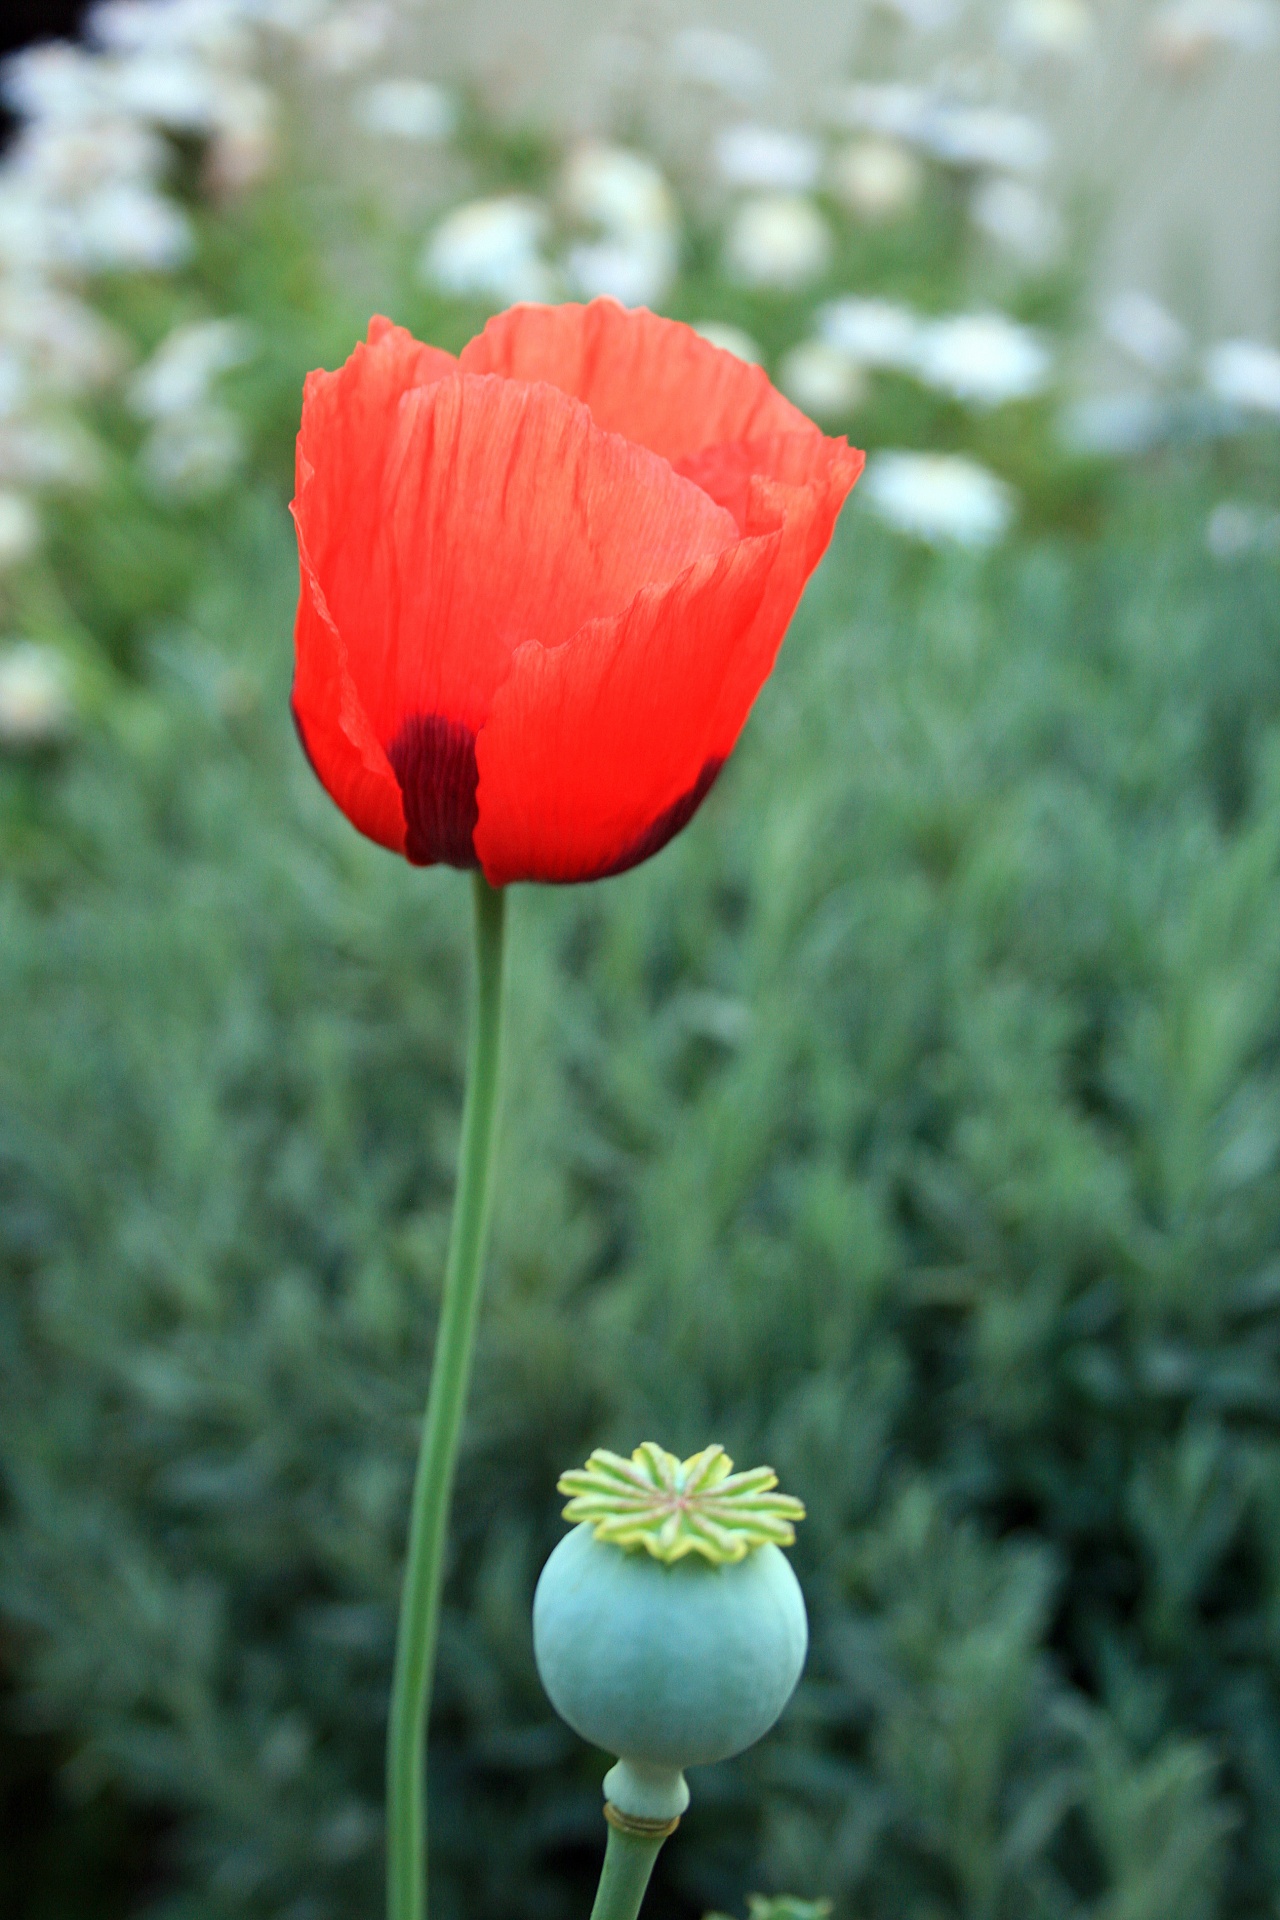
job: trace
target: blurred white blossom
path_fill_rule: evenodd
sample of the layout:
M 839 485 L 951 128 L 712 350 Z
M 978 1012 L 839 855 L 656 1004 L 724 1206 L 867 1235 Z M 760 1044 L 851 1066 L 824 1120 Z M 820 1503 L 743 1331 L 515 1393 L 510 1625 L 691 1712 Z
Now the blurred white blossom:
M 1186 329 L 1167 308 L 1148 294 L 1134 289 L 1117 294 L 1105 302 L 1101 314 L 1102 331 L 1105 337 L 1131 360 L 1148 372 L 1165 378 L 1176 370 L 1187 354 L 1189 343 Z
M 767 57 L 755 44 L 735 34 L 715 29 L 694 26 L 683 29 L 673 36 L 668 47 L 668 62 L 674 73 L 682 79 L 699 84 L 739 102 L 748 103 L 767 94 L 773 85 L 773 74 Z
M 428 241 L 419 267 L 422 281 L 452 295 L 492 300 L 503 306 L 523 301 L 542 301 L 555 298 L 556 280 L 540 251 L 550 226 L 546 207 L 524 196 L 512 195 L 469 202 L 453 210 L 438 225 Z
M 900 82 L 863 82 L 835 87 L 825 97 L 826 117 L 831 125 L 849 131 L 864 131 L 898 139 L 913 144 L 922 144 L 928 128 L 933 107 L 933 96 L 924 87 Z
M 694 331 L 711 344 L 750 364 L 761 364 L 764 356 L 761 348 L 752 336 L 743 329 L 730 323 L 712 320 L 693 322 Z
M 1066 238 L 1061 218 L 1039 189 L 1022 180 L 995 175 L 977 185 L 969 206 L 974 224 L 1000 247 L 1028 267 L 1040 268 L 1053 263 L 1060 255 Z
M 95 272 L 117 269 L 170 270 L 186 262 L 194 249 L 194 237 L 189 220 L 179 207 L 152 190 L 125 183 L 107 185 L 87 197 L 77 209 L 70 263 Z
M 243 430 L 235 416 L 219 405 L 207 404 L 161 417 L 143 445 L 141 456 L 142 469 L 153 488 L 162 495 L 195 500 L 221 490 L 237 472 L 246 453 Z
M 952 166 L 990 169 L 1014 173 L 1038 173 L 1048 162 L 1053 147 L 1047 128 L 1035 118 L 1004 108 L 952 104 L 935 107 L 923 132 L 923 142 L 936 157 Z
M 821 163 L 817 141 L 800 132 L 752 124 L 740 124 L 724 129 L 715 140 L 714 155 L 719 176 L 729 185 L 743 188 L 803 191 L 815 185 Z
M 1213 558 L 1225 563 L 1242 559 L 1254 553 L 1280 554 L 1280 513 L 1262 511 L 1255 506 L 1238 501 L 1222 501 L 1214 508 L 1208 518 L 1205 531 L 1206 546 Z
M 215 195 L 235 195 L 266 176 L 276 155 L 276 101 L 266 88 L 246 82 L 224 96 L 205 160 L 205 178 L 210 189 Z
M 1148 452 L 1165 438 L 1170 422 L 1169 407 L 1147 391 L 1089 394 L 1073 400 L 1065 407 L 1059 425 L 1059 436 L 1064 446 L 1074 454 L 1097 458 L 1126 458 Z
M 70 676 L 64 658 L 52 648 L 32 641 L 14 641 L 0 647 L 0 746 L 14 751 L 54 744 L 70 731 L 74 716 Z
M 39 410 L 0 422 L 0 485 L 11 484 L 34 487 L 90 487 L 101 478 L 102 464 L 100 447 L 83 424 L 72 416 L 52 414 Z
M 248 50 L 247 24 L 264 11 L 257 0 L 102 0 L 88 11 L 88 27 L 92 42 L 113 52 L 153 54 L 193 53 L 220 60 L 243 58 Z
M 824 339 L 812 339 L 796 345 L 784 355 L 778 369 L 778 386 L 802 410 L 820 420 L 840 418 L 852 410 L 865 395 L 865 381 L 859 365 Z
M 155 132 L 126 117 L 102 117 L 77 125 L 54 120 L 35 122 L 22 130 L 7 160 L 10 178 L 41 194 L 73 202 L 109 182 L 150 188 L 161 175 L 165 157 L 163 145 Z
M 446 143 L 456 131 L 458 114 L 454 98 L 445 88 L 420 79 L 388 79 L 370 85 L 357 95 L 353 103 L 353 117 L 363 130 L 376 136 L 431 143 Z
M 565 261 L 571 286 L 587 298 L 608 294 L 627 305 L 657 305 L 668 290 L 678 268 L 678 219 L 674 200 L 661 169 L 650 159 L 625 148 L 590 140 L 571 152 L 562 175 L 561 198 L 567 212 L 581 224 L 595 228 L 602 237 L 572 245 Z
M 576 219 L 615 234 L 673 230 L 677 221 L 674 200 L 661 169 L 650 158 L 629 149 L 590 139 L 573 148 L 566 161 L 561 182 L 561 196 L 568 212 Z
M 1232 408 L 1280 416 L 1280 352 L 1265 343 L 1244 338 L 1220 342 L 1205 355 L 1205 381 L 1214 397 Z
M 125 343 L 95 311 L 75 296 L 31 278 L 0 279 L 0 368 L 11 358 L 34 389 L 64 395 L 99 386 L 119 373 L 125 361 Z M 4 413 L 5 378 L 0 372 L 0 414 Z
M 830 185 L 835 196 L 860 219 L 876 224 L 900 217 L 916 206 L 923 188 L 924 174 L 920 160 L 899 140 L 869 136 L 844 146 L 833 156 L 830 166 Z
M 327 10 L 305 36 L 305 44 L 312 63 L 322 71 L 335 75 L 344 75 L 369 65 L 385 48 L 394 26 L 393 8 L 381 0 L 354 0 L 354 4 L 344 4 Z
M 1082 0 L 1012 0 L 1005 19 L 1003 39 L 1014 53 L 1025 57 L 1077 60 L 1090 51 L 1096 36 L 1096 21 L 1091 7 Z
M 8 490 L 0 490 L 0 571 L 29 557 L 39 543 L 40 527 L 35 510 L 24 496 Z
M 1047 348 L 1035 333 L 994 311 L 956 316 L 934 322 L 923 329 L 916 351 L 916 373 L 924 383 L 969 404 L 988 408 L 1033 396 L 1043 390 L 1051 376 L 1052 360 Z
M 1175 72 L 1193 68 L 1217 50 L 1259 52 L 1280 42 L 1280 9 L 1273 0 L 1172 0 L 1157 10 L 1148 27 L 1149 46 L 1154 59 Z
M 881 4 L 894 13 L 908 26 L 918 32 L 926 33 L 936 31 L 952 22 L 960 10 L 961 0 L 881 0 Z
M 730 277 L 747 286 L 794 290 L 824 276 L 830 264 L 832 248 L 830 230 L 814 203 L 803 195 L 778 193 L 749 198 L 738 207 L 728 226 L 725 243 L 725 266 Z
M 252 331 L 244 321 L 225 317 L 184 324 L 172 330 L 128 385 L 128 403 L 137 416 L 153 424 L 139 455 L 143 471 L 155 491 L 187 500 L 201 497 L 222 488 L 241 465 L 245 450 L 244 433 L 237 418 L 214 397 L 217 378 L 248 361 L 257 349 Z
M 105 69 L 88 51 L 67 41 L 49 41 L 26 48 L 5 62 L 0 92 L 7 107 L 24 120 L 75 126 L 109 113 L 112 104 Z
M 900 82 L 853 83 L 830 91 L 826 97 L 826 117 L 832 124 L 853 131 L 862 131 L 900 140 L 952 166 L 1022 174 L 1042 171 L 1051 156 L 1052 144 L 1048 129 L 1041 120 L 1006 107 L 949 99 L 927 88 Z
M 174 131 L 209 133 L 216 122 L 220 77 L 199 61 L 178 54 L 141 55 L 118 63 L 112 75 L 114 101 L 127 112 Z
M 574 292 L 586 299 L 608 296 L 627 306 L 657 306 L 670 288 L 676 265 L 674 247 L 663 236 L 635 235 L 573 245 L 565 257 L 566 276 Z
M 871 509 L 893 529 L 933 545 L 954 544 L 973 550 L 995 545 L 1010 530 L 1016 505 L 1011 489 L 983 466 L 966 456 L 889 450 L 871 456 L 858 494 Z
M 144 366 L 134 376 L 129 387 L 129 405 L 140 417 L 153 420 L 168 419 L 205 405 L 216 377 L 248 362 L 257 347 L 251 327 L 235 318 L 218 318 L 181 325 L 170 332 Z
M 909 371 L 916 367 L 923 324 L 919 315 L 906 306 L 886 301 L 849 296 L 828 303 L 818 310 L 816 317 L 820 338 L 864 367 Z

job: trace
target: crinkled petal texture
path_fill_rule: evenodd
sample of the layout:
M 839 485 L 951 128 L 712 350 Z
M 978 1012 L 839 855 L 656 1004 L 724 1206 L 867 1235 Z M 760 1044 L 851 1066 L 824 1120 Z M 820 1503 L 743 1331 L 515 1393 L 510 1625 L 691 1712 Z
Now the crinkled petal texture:
M 822 434 L 751 368 L 680 325 L 603 299 L 588 306 L 518 307 L 496 319 L 454 359 L 380 319 L 338 372 L 312 374 L 306 382 L 294 504 L 301 568 L 293 707 L 301 737 L 320 780 L 357 828 L 417 863 L 480 864 L 493 885 L 520 879 L 575 881 L 619 872 L 656 852 L 692 815 L 730 753 L 863 458 Z

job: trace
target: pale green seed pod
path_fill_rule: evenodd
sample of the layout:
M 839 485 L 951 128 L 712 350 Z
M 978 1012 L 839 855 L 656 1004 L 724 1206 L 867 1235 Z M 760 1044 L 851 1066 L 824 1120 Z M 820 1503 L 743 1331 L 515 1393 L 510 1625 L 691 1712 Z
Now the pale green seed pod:
M 688 1802 L 682 1768 L 728 1758 L 754 1743 L 776 1722 L 799 1680 L 807 1649 L 807 1618 L 799 1584 L 777 1541 L 794 1538 L 791 1520 L 803 1514 L 799 1503 L 773 1493 L 774 1478 L 766 1468 L 730 1478 L 731 1464 L 717 1447 L 682 1463 L 649 1442 L 628 1462 L 602 1452 L 593 1455 L 586 1473 L 566 1475 L 560 1487 L 577 1495 L 565 1513 L 583 1520 L 553 1551 L 538 1582 L 534 1605 L 534 1649 L 540 1677 L 555 1709 L 581 1737 L 621 1759 L 605 1783 L 610 1801 L 641 1818 L 672 1818 Z

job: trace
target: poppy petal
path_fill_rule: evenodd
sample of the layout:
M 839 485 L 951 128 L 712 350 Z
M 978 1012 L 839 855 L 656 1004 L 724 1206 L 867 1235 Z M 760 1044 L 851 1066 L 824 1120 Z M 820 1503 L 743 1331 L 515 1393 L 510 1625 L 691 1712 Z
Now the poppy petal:
M 711 737 L 711 752 L 727 757 L 769 672 L 808 580 L 829 544 L 839 511 L 864 467 L 864 454 L 823 436 L 784 435 L 767 441 L 715 447 L 682 463 L 680 468 L 733 513 L 744 535 L 756 536 L 781 526 L 782 539 L 759 609 L 726 666 Z
M 721 683 L 741 635 L 758 612 L 781 541 L 781 533 L 746 541 L 694 566 L 669 587 L 643 590 L 621 616 L 589 623 L 566 645 L 549 649 L 532 642 L 519 648 L 477 741 L 479 818 L 474 843 L 486 875 L 495 886 L 516 879 L 574 881 L 616 872 L 653 852 L 686 822 L 719 770 L 720 759 L 711 767 L 710 731 Z
M 406 823 L 399 784 L 386 755 L 375 736 L 352 681 L 342 640 L 331 618 L 300 537 L 302 579 L 296 627 L 296 662 L 292 707 L 299 735 L 314 771 L 334 801 L 360 831 L 390 851 L 406 852 Z
M 745 536 L 734 550 L 694 566 L 667 590 L 642 593 L 620 619 L 595 622 L 561 648 L 520 647 L 477 742 L 479 818 L 473 843 L 492 884 L 523 878 L 565 882 L 617 873 L 658 851 L 691 817 L 728 757 L 771 665 L 807 580 L 829 541 L 837 513 L 861 469 L 862 455 L 821 437 L 785 435 L 783 441 L 716 451 L 700 468 L 705 484 L 738 505 Z M 761 467 L 783 477 L 763 478 Z
M 731 513 L 657 456 L 599 428 L 583 405 L 551 386 L 452 373 L 402 394 L 379 438 L 377 465 L 366 458 L 358 479 L 367 496 L 342 510 L 351 485 L 348 469 L 329 458 L 323 479 L 307 477 L 300 489 L 296 515 L 360 704 L 402 790 L 409 859 L 470 864 L 475 800 L 474 740 L 517 647 L 531 638 L 554 648 L 591 621 L 621 613 L 641 588 L 665 585 L 693 562 L 738 543 Z M 372 531 L 353 539 L 349 524 L 362 513 L 372 516 Z
M 773 387 L 764 371 L 711 344 L 686 325 L 602 297 L 586 305 L 520 305 L 497 316 L 462 350 L 459 363 L 465 372 L 497 374 L 520 381 L 547 381 L 586 404 L 600 428 L 619 433 L 674 463 L 713 444 L 797 433 L 821 441 L 821 432 Z
M 405 852 L 406 819 L 395 775 L 361 705 L 345 643 L 334 621 L 311 552 L 326 553 L 335 540 L 347 541 L 353 554 L 365 550 L 376 534 L 376 498 L 369 479 L 404 392 L 456 371 L 454 357 L 417 341 L 411 334 L 379 316 L 370 321 L 367 338 L 337 372 L 315 371 L 307 377 L 298 446 L 296 491 L 292 509 L 297 527 L 302 574 L 295 637 L 295 668 L 292 708 L 302 742 L 321 783 L 362 832 L 393 851 Z M 329 480 L 334 474 L 342 474 L 342 501 Z

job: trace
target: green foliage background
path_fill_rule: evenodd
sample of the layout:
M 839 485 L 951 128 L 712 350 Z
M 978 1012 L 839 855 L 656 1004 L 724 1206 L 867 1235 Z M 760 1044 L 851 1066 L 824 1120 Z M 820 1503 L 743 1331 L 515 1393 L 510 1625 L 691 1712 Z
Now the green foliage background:
M 866 1920 L 1263 1920 L 1280 1889 L 1280 609 L 1273 558 L 1218 566 L 1204 552 L 1204 514 L 1225 483 L 1274 489 L 1274 449 L 1184 447 L 1121 479 L 1060 469 L 1033 408 L 1008 433 L 1046 502 L 1016 542 L 984 560 L 909 549 L 851 507 L 729 771 L 691 829 L 642 871 L 589 888 L 516 894 L 500 1194 L 478 1371 L 459 1490 L 432 1744 L 433 1896 L 440 1920 L 560 1920 L 585 1912 L 601 1843 L 601 1764 L 551 1717 L 531 1664 L 531 1585 L 559 1529 L 555 1475 L 595 1446 L 724 1444 L 742 1464 L 768 1459 L 810 1508 L 795 1554 L 814 1622 L 809 1673 L 779 1730 L 751 1755 L 694 1779 L 694 1806 L 663 1858 L 654 1913 L 740 1912 L 751 1887 L 825 1896 Z M 283 486 L 299 370 L 344 353 L 357 323 L 290 225 L 297 211 L 269 203 L 207 235 L 202 284 L 108 294 L 140 339 L 216 288 L 269 342 L 239 391 L 259 441 L 245 484 L 211 509 L 164 510 L 135 481 L 125 421 L 98 423 L 118 456 L 103 497 L 64 514 L 19 616 L 80 649 L 93 713 L 71 748 L 0 768 L 0 1475 L 0 1597 L 13 1780 L 35 1752 L 56 1783 L 42 1834 L 13 1832 L 6 1869 L 22 1916 L 146 1912 L 160 1920 L 354 1920 L 379 1910 L 382 1740 L 409 1476 L 427 1375 L 456 1149 L 468 952 L 466 881 L 409 869 L 359 840 L 312 783 L 286 719 L 294 567 Z M 395 312 L 452 345 L 472 319 L 389 289 Z

